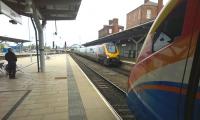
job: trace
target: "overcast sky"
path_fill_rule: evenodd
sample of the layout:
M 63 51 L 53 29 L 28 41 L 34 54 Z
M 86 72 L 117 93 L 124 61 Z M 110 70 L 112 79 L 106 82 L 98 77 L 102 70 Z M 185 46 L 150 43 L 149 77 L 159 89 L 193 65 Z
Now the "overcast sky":
M 119 20 L 119 24 L 124 26 L 125 28 L 126 24 L 126 14 L 139 6 L 144 3 L 144 0 L 82 0 L 82 1 L 76 20 L 70 21 L 57 21 L 57 30 L 58 34 L 56 37 L 53 33 L 55 32 L 55 21 L 48 21 L 44 33 L 45 42 L 48 46 L 52 46 L 52 41 L 55 41 L 58 46 L 63 46 L 65 41 L 67 42 L 67 45 L 78 44 L 83 44 L 83 43 L 95 40 L 98 38 L 98 30 L 102 29 L 103 25 L 107 25 L 109 20 L 114 18 L 118 18 Z M 0 36 L 5 36 L 29 40 L 29 39 L 34 42 L 32 42 L 34 45 L 35 34 L 30 19 L 23 17 L 22 21 L 23 23 L 22 25 L 18 24 L 17 25 L 13 25 L 8 22 L 9 20 L 10 19 L 3 15 L 0 15 Z M 164 0 L 164 5 L 167 1 L 169 0 Z M 157 2 L 157 0 L 156 0 L 152 0 L 150 1 Z

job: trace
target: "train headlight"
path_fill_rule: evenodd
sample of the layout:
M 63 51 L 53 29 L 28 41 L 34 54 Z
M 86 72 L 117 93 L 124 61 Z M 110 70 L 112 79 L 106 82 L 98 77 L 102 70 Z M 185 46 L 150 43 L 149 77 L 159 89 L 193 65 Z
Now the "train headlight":
M 109 58 L 108 54 L 106 58 L 108 59 Z

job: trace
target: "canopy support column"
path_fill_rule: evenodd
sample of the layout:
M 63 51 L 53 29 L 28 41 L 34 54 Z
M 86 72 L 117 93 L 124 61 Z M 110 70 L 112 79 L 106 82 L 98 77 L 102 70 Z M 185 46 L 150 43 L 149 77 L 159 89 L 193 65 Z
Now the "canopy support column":
M 39 39 L 39 44 L 40 58 L 40 66 L 41 72 L 45 72 L 45 61 L 44 46 L 44 42 L 43 29 L 43 27 L 44 29 L 43 24 L 40 23 L 39 16 L 36 8 L 35 7 L 34 5 L 33 7 L 33 16 L 35 24 L 37 28 Z

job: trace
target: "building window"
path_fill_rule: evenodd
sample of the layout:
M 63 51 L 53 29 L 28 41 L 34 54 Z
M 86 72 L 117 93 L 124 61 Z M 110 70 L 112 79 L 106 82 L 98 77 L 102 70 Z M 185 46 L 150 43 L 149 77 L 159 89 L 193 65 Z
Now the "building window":
M 152 14 L 150 9 L 148 9 L 147 12 L 146 17 L 147 19 L 151 19 L 151 14 Z
M 111 34 L 112 33 L 112 29 L 109 29 L 109 34 Z
M 139 9 L 138 12 L 138 17 L 137 17 L 139 21 L 141 18 L 141 9 Z

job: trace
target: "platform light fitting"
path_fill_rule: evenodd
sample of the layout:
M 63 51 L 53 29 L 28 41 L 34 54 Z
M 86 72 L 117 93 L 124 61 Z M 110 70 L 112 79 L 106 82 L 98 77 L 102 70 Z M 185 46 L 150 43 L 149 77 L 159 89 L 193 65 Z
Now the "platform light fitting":
M 24 12 L 28 14 L 32 14 L 33 13 L 32 4 L 32 0 L 26 0 L 25 3 L 25 8 Z
M 18 23 L 14 20 L 12 19 L 8 21 L 13 24 L 17 24 Z
M 26 6 L 24 12 L 28 14 L 32 14 L 33 12 L 32 8 L 28 6 Z

